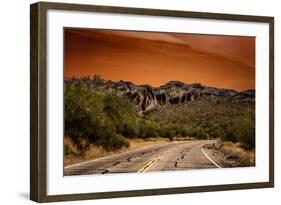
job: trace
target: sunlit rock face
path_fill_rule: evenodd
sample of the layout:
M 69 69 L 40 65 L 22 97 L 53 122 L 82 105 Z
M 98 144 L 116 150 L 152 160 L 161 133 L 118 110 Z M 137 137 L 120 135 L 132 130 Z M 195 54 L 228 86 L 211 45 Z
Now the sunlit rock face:
M 73 84 L 83 82 L 88 84 L 94 88 L 92 89 L 101 89 L 107 92 L 111 92 L 116 94 L 120 96 L 126 96 L 135 104 L 139 114 L 142 114 L 152 110 L 160 106 L 174 106 L 196 100 L 203 97 L 209 100 L 213 100 L 218 102 L 224 100 L 233 101 L 240 101 L 255 102 L 255 90 L 248 90 L 239 92 L 229 89 L 223 89 L 211 87 L 204 86 L 199 83 L 188 84 L 178 81 L 171 81 L 159 87 L 153 87 L 149 85 L 136 85 L 131 82 L 127 81 L 122 81 L 116 82 L 93 78 L 81 78 L 79 79 L 71 79 L 65 80 L 65 83 L 69 83 Z

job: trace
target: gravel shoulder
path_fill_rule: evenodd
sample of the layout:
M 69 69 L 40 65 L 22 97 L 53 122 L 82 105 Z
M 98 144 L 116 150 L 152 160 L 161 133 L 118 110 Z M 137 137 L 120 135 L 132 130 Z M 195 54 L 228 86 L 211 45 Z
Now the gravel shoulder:
M 217 163 L 221 166 L 224 167 L 246 167 L 255 166 L 255 151 L 253 150 L 244 150 L 244 149 L 240 147 L 238 143 L 224 142 L 218 142 L 208 145 L 204 146 L 204 151 Z

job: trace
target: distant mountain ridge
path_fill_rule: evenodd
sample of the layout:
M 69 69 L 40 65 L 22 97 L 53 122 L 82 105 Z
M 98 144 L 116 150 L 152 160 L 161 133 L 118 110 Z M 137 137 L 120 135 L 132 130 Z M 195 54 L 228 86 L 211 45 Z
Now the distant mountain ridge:
M 92 78 L 88 77 L 84 78 L 79 78 L 65 79 L 65 83 L 70 84 L 74 84 L 85 83 L 89 85 L 95 89 L 101 89 L 107 92 L 111 92 L 115 93 L 120 96 L 127 96 L 136 106 L 140 114 L 150 111 L 160 106 L 171 106 L 185 103 L 204 97 L 209 98 L 216 101 L 223 100 L 232 101 L 255 102 L 255 90 L 252 89 L 239 92 L 231 89 L 224 89 L 212 87 L 205 86 L 198 83 L 187 84 L 179 81 L 171 81 L 159 87 L 153 87 L 149 85 L 136 85 L 131 82 L 127 81 L 123 81 L 115 82 L 108 80 L 104 80 L 96 76 Z

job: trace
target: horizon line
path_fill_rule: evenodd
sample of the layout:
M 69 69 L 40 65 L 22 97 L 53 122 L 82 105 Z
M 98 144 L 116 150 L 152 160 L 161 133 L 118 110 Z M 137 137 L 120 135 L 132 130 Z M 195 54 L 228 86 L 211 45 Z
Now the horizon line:
M 64 81 L 67 80 L 78 79 L 76 80 L 89 79 L 94 80 L 95 75 L 96 76 L 99 76 L 100 80 L 108 82 L 109 81 L 116 83 L 122 82 L 129 83 L 139 86 L 143 86 L 147 85 L 151 87 L 156 89 L 166 85 L 171 82 L 177 82 L 182 83 L 188 85 L 200 84 L 202 86 L 210 88 L 222 89 L 235 91 L 236 92 L 241 92 L 249 90 L 257 90 L 254 88 L 250 88 L 244 89 L 240 91 L 238 91 L 232 88 L 230 88 L 216 87 L 203 84 L 199 82 L 194 82 L 190 83 L 178 80 L 170 80 L 163 84 L 159 86 L 153 86 L 147 83 L 141 84 L 135 83 L 129 80 L 122 80 L 116 81 L 104 79 L 99 75 L 96 74 L 92 76 L 88 75 L 82 76 L 77 77 L 77 76 L 68 77 L 64 76 Z

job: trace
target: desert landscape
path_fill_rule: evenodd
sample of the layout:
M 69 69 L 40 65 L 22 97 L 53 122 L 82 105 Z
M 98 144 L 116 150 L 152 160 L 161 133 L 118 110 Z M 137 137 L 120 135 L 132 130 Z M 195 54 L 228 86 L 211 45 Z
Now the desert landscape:
M 88 29 L 65 29 L 65 68 L 64 91 L 64 175 L 102 174 L 159 171 L 171 171 L 195 169 L 241 167 L 255 166 L 255 59 L 254 55 L 255 45 L 254 39 L 247 37 L 212 36 L 187 34 L 175 34 L 144 32 L 111 31 Z

